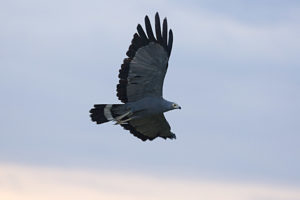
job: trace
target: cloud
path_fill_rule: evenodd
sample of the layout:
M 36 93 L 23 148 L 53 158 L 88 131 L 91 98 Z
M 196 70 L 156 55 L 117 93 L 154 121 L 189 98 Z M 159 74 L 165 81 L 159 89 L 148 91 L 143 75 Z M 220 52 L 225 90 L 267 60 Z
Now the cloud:
M 131 200 L 135 199 L 156 200 L 198 199 L 213 200 L 230 200 L 260 200 L 264 199 L 281 200 L 300 200 L 300 188 L 281 185 L 266 185 L 253 183 L 233 182 L 187 179 L 181 179 L 172 177 L 152 177 L 151 175 L 132 173 L 117 171 L 102 171 L 83 169 L 74 169 L 42 167 L 32 166 L 21 166 L 2 164 L 0 167 L 0 193 L 1 199 L 18 200 L 36 200 L 41 199 L 46 200 L 59 199 L 68 199 L 77 200 L 81 199 L 92 200 L 96 199 L 117 200 Z

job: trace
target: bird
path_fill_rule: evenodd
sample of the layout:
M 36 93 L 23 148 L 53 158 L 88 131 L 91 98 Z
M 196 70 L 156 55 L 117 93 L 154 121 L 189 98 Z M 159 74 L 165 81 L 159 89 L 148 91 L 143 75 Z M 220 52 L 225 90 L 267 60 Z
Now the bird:
M 163 19 L 162 28 L 158 11 L 155 15 L 155 36 L 148 15 L 144 17 L 146 33 L 140 24 L 137 25 L 137 31 L 134 35 L 126 55 L 128 56 L 124 59 L 119 72 L 119 82 L 117 85 L 117 97 L 124 104 L 95 104 L 90 111 L 90 116 L 92 121 L 100 124 L 112 121 L 121 126 L 135 136 L 143 141 L 151 141 L 158 137 L 165 139 L 176 139 L 176 135 L 171 132 L 171 128 L 164 115 L 164 112 L 182 108 L 176 103 L 163 99 L 163 84 L 168 67 L 168 63 L 171 53 L 173 42 L 173 34 L 172 29 L 168 30 L 167 18 Z

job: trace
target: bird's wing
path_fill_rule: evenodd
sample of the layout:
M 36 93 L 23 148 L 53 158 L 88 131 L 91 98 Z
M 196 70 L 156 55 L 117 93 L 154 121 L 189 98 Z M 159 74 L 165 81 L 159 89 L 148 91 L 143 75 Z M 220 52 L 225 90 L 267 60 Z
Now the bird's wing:
M 156 38 L 155 38 L 148 16 L 145 17 L 146 34 L 139 23 L 137 27 L 137 33 L 135 33 L 130 46 L 126 54 L 129 58 L 125 58 L 119 72 L 119 83 L 117 86 L 117 96 L 123 103 L 136 101 L 147 96 L 162 96 L 162 90 L 164 78 L 168 67 L 168 62 L 171 52 L 173 40 L 173 34 L 171 28 L 168 33 L 167 21 L 165 17 L 163 21 L 162 31 L 161 29 L 160 20 L 158 13 L 155 14 L 155 30 Z
M 135 136 L 144 141 L 148 140 L 152 140 L 156 138 L 157 137 L 161 137 L 165 139 L 169 138 L 172 139 L 176 139 L 176 138 L 175 134 L 171 132 L 171 128 L 169 124 L 162 113 L 157 115 L 151 116 L 150 117 L 138 118 L 130 120 L 128 124 L 122 124 L 120 125 L 124 127 L 124 129 L 128 130 Z

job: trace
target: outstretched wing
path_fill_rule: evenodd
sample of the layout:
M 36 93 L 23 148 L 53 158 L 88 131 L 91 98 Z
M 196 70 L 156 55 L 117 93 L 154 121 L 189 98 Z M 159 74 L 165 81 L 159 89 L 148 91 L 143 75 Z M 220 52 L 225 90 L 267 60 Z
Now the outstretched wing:
M 176 139 L 176 135 L 170 131 L 170 126 L 163 114 L 159 114 L 154 116 L 142 118 L 133 119 L 127 124 L 121 124 L 124 128 L 128 130 L 135 136 L 139 138 L 144 141 L 150 139 L 148 140 L 152 140 L 157 137 L 161 137 L 165 139 L 169 138 L 172 139 Z
M 129 58 L 125 58 L 119 72 L 119 83 L 117 86 L 117 96 L 123 103 L 136 101 L 147 96 L 156 96 L 161 97 L 162 95 L 163 82 L 168 66 L 168 62 L 171 52 L 173 40 L 173 34 L 170 28 L 168 38 L 168 30 L 166 17 L 163 21 L 162 32 L 161 30 L 160 19 L 158 13 L 155 14 L 155 29 L 156 39 L 155 37 L 148 16 L 145 17 L 145 24 L 147 35 L 139 23 L 137 27 L 137 33 L 135 33 L 130 46 L 126 54 Z

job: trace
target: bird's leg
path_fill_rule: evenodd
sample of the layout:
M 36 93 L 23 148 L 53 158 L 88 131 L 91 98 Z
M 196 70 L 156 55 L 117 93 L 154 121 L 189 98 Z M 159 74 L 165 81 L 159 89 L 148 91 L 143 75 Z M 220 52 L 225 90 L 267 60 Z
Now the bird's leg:
M 132 115 L 132 113 L 133 112 L 129 111 L 125 113 L 124 114 L 119 116 L 115 118 L 115 121 L 118 121 L 124 118 L 125 117 Z
M 123 124 L 125 124 L 129 121 L 133 119 L 134 118 L 129 118 L 125 120 L 120 121 L 122 120 L 117 121 L 114 125 Z
M 124 114 L 119 116 L 114 119 L 115 122 L 116 120 L 116 124 L 114 125 L 119 124 L 120 124 L 128 121 L 132 119 L 133 118 L 125 119 L 127 120 L 122 120 L 123 118 L 131 116 L 133 113 L 130 111 L 129 111 L 125 113 Z

